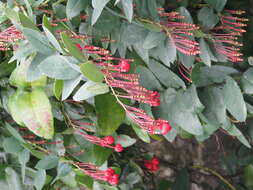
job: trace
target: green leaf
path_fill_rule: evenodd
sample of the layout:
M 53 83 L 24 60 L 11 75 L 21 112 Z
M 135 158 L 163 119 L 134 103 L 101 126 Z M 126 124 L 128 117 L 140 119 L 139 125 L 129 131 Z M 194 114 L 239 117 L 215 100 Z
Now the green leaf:
M 189 173 L 187 169 L 182 169 L 178 174 L 174 183 L 172 187 L 172 190 L 190 190 L 190 177 Z
M 40 171 L 39 169 L 36 173 L 34 180 L 34 185 L 36 188 L 36 190 L 42 190 L 43 187 L 46 182 L 46 171 L 42 169 Z
M 96 159 L 96 165 L 101 166 L 103 163 L 104 165 L 105 160 L 106 162 L 107 160 L 112 153 L 113 151 L 112 149 L 106 148 L 100 146 L 94 145 L 94 148 L 93 149 L 94 155 Z
M 98 19 L 102 12 L 102 11 L 106 5 L 110 0 L 92 0 L 92 5 L 94 9 L 92 15 L 91 21 L 92 25 L 94 25 Z
M 233 117 L 239 121 L 245 121 L 247 116 L 247 112 L 246 105 L 244 100 L 240 89 L 236 82 L 231 78 L 230 77 L 226 79 L 226 83 L 223 89 L 224 100 L 226 107 L 228 110 L 233 116 Z
M 138 137 L 143 141 L 147 143 L 150 143 L 150 138 L 147 132 L 145 131 L 141 128 L 135 124 L 133 124 L 131 125 L 135 132 Z
M 19 12 L 19 19 L 21 23 L 22 26 L 26 28 L 31 28 L 29 29 L 35 30 L 39 32 L 41 31 L 37 28 L 37 27 L 28 17 L 23 14 L 24 13 Z
M 8 183 L 9 187 L 10 190 L 23 190 L 20 180 L 20 179 L 18 175 L 15 170 L 9 167 L 8 166 L 5 170 L 6 175 L 6 179 Z
M 16 123 L 22 126 L 24 126 L 23 118 L 22 114 L 21 114 L 18 106 L 17 103 L 19 100 L 19 96 L 23 93 L 21 92 L 23 91 L 18 89 L 15 93 L 10 96 L 8 100 L 8 108 L 10 113 L 12 117 Z
M 167 68 L 158 62 L 152 59 L 150 61 L 148 65 L 150 69 L 164 86 L 169 87 L 178 88 L 182 87 L 184 90 L 186 87 L 184 83 L 177 75 Z
M 65 33 L 61 33 L 61 37 L 64 44 L 64 45 L 71 55 L 73 56 L 80 61 L 83 62 L 87 61 L 87 59 L 82 53 L 76 46 L 72 41 L 69 36 Z
M 200 57 L 207 66 L 211 66 L 211 60 L 210 53 L 210 49 L 208 45 L 202 37 L 200 40 Z
M 47 38 L 50 42 L 55 48 L 55 49 L 61 53 L 63 53 L 63 51 L 59 43 L 56 38 L 52 33 L 50 30 L 51 29 L 46 26 L 48 21 L 46 16 L 44 14 L 43 19 L 43 29 L 47 37 Z
M 50 183 L 52 184 L 59 179 L 66 176 L 71 172 L 72 168 L 70 165 L 62 162 L 59 162 L 58 164 L 57 171 L 57 175 L 53 181 Z
M 83 6 L 84 1 L 80 0 L 69 0 L 67 1 L 66 10 L 67 18 L 70 19 L 71 19 L 76 16 L 80 14 L 80 11 L 82 11 L 84 7 Z
M 130 22 L 132 21 L 133 13 L 133 0 L 122 0 L 121 2 L 124 12 L 125 15 L 128 21 Z
M 232 126 L 227 126 L 229 127 L 222 126 L 223 129 L 227 131 L 230 135 L 237 137 L 238 140 L 246 146 L 246 147 L 251 148 L 251 146 L 248 141 L 244 136 L 240 130 L 235 127 L 237 126 L 233 125 L 230 125 Z
M 80 101 L 85 100 L 92 97 L 97 95 L 99 94 L 103 94 L 109 91 L 108 87 L 106 87 L 102 86 L 102 89 L 98 90 L 96 90 L 93 92 L 87 89 L 89 89 L 89 88 L 93 89 L 99 87 L 97 86 L 103 83 L 97 83 L 90 81 L 87 82 L 81 86 L 75 94 L 74 93 L 73 99 L 76 101 Z
M 51 109 L 51 105 L 48 98 L 46 94 L 42 89 L 38 88 L 32 91 L 30 97 L 31 95 L 31 103 L 34 114 L 38 123 L 39 123 L 40 127 L 34 131 L 37 135 L 41 136 L 47 139 L 51 139 L 52 138 L 54 134 L 54 130 L 53 117 Z
M 46 55 L 51 55 L 54 51 L 52 47 L 47 39 L 44 35 L 37 31 L 29 28 L 25 28 L 24 26 L 23 31 L 23 33 L 24 35 L 35 49 L 39 52 Z
M 69 62 L 68 61 L 64 56 L 58 55 L 53 55 L 48 57 L 40 63 L 39 68 L 41 72 L 47 76 L 52 78 L 66 80 L 74 78 L 78 76 L 79 74 L 76 70 L 71 67 Z
M 55 80 L 54 85 L 54 94 L 57 99 L 58 99 L 59 101 L 61 96 L 64 83 L 64 81 L 62 80 Z
M 123 148 L 131 146 L 136 143 L 136 139 L 132 138 L 127 135 L 120 135 L 116 136 L 115 140 L 115 144 L 121 144 Z
M 29 150 L 25 149 L 23 149 L 23 151 L 18 154 L 19 163 L 21 164 L 21 168 L 22 178 L 23 184 L 25 180 L 25 176 L 26 164 L 29 160 L 30 158 L 30 154 Z
M 45 157 L 36 164 L 35 168 L 39 169 L 43 169 L 48 170 L 46 169 L 51 169 L 57 166 L 59 159 L 60 158 L 54 155 L 49 155 Z
M 248 57 L 248 61 L 249 65 L 253 66 L 253 57 L 251 56 L 252 57 Z
M 87 90 L 92 93 L 97 94 L 103 94 L 109 92 L 109 88 L 108 85 L 107 85 L 103 83 L 94 83 L 94 85 L 87 87 Z
M 200 23 L 203 27 L 205 30 L 209 30 L 213 28 L 219 21 L 219 19 L 218 15 L 214 14 L 213 9 L 207 7 L 203 7 L 198 13 L 198 19 Z
M 62 100 L 63 100 L 67 99 L 76 87 L 80 82 L 82 78 L 82 75 L 79 76 L 75 78 L 70 80 L 66 80 L 64 81 L 64 85 L 62 91 Z
M 141 24 L 142 26 L 143 24 L 143 27 L 153 32 L 160 32 L 161 30 L 161 29 L 158 25 L 151 23 L 147 22 L 144 20 L 139 20 L 137 17 L 137 22 Z
M 21 135 L 19 134 L 17 130 L 12 127 L 11 125 L 6 122 L 5 125 L 5 126 L 7 129 L 11 134 L 11 135 L 21 142 L 24 143 L 25 142 Z
M 104 80 L 104 76 L 103 74 L 97 66 L 93 63 L 89 61 L 80 65 L 80 69 L 84 76 L 88 78 L 90 80 L 94 82 L 102 82 Z
M 253 176 L 253 165 L 249 165 L 245 167 L 243 171 L 243 181 L 246 186 L 250 188 L 252 188 L 253 186 L 253 180 L 252 182 Z
M 160 84 L 153 74 L 150 70 L 143 66 L 137 66 L 135 70 L 136 73 L 140 74 L 140 79 L 141 85 L 148 89 L 153 90 L 163 90 L 162 86 Z
M 4 144 L 2 144 L 5 151 L 5 152 L 17 155 L 21 150 L 22 152 L 22 146 L 20 145 L 20 141 L 17 140 L 13 137 L 7 137 L 9 138 L 4 138 L 3 143 Z
M 253 72 L 253 68 L 249 68 L 242 76 L 241 80 L 241 84 L 244 92 L 249 94 L 253 94 L 253 76 L 252 78 Z
M 226 4 L 227 2 L 227 0 L 205 0 L 208 4 L 214 8 L 219 12 L 221 12 Z
M 166 35 L 164 33 L 158 32 L 149 32 L 149 33 L 146 37 L 143 43 L 143 48 L 146 49 L 151 49 L 157 46 L 162 43 L 163 43 L 166 38 Z
M 117 129 L 124 119 L 125 117 L 125 112 L 122 107 L 118 104 L 116 98 L 113 96 L 109 94 L 105 94 L 103 95 L 99 95 L 95 97 L 95 105 L 98 118 L 99 131 L 101 135 L 110 135 L 114 133 L 116 129 Z

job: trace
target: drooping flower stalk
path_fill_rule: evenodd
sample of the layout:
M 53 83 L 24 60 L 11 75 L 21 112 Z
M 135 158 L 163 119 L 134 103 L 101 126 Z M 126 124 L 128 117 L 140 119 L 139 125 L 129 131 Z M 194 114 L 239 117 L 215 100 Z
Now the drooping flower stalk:
M 199 29 L 199 27 L 194 24 L 183 22 L 180 21 L 185 18 L 182 16 L 177 12 L 173 12 L 167 13 L 161 12 L 160 15 L 161 17 L 165 17 L 168 19 L 167 20 L 160 23 L 163 27 L 164 32 L 167 34 L 171 41 L 180 52 L 187 55 L 194 55 L 199 54 L 200 51 L 198 42 L 197 42 L 192 38 L 189 37 L 194 35 L 191 33 Z
M 93 63 L 100 67 L 102 72 L 104 73 L 104 78 L 106 83 L 111 89 L 118 102 L 123 108 L 131 119 L 144 130 L 151 134 L 167 134 L 171 130 L 171 126 L 167 121 L 160 119 L 156 120 L 147 114 L 142 110 L 138 108 L 132 107 L 124 104 L 119 98 L 125 98 L 148 104 L 152 106 L 160 106 L 160 96 L 158 92 L 146 89 L 140 85 L 140 79 L 138 74 L 131 74 L 127 73 L 130 69 L 130 63 L 134 60 L 130 59 L 112 57 L 108 51 L 106 54 L 99 56 L 93 59 Z M 77 47 L 81 50 L 86 50 L 93 54 L 97 54 L 97 52 L 104 52 L 105 50 L 99 47 L 87 45 L 83 47 L 77 43 Z M 115 88 L 116 89 L 121 89 L 116 92 Z
M 234 62 L 238 62 L 243 61 L 242 57 L 241 59 L 242 53 L 240 53 L 240 49 L 238 47 L 242 46 L 242 45 L 238 40 L 238 36 L 241 36 L 241 34 L 247 31 L 243 29 L 240 27 L 245 27 L 246 25 L 244 22 L 248 21 L 248 19 L 242 18 L 240 18 L 236 16 L 231 16 L 230 14 L 240 15 L 244 13 L 244 11 L 228 10 L 224 11 L 228 14 L 220 16 L 221 25 L 214 28 L 215 33 L 214 31 L 212 34 L 214 45 L 214 47 L 219 54 L 225 56 L 229 61 Z
M 88 163 L 85 163 L 77 162 L 73 164 L 76 166 L 87 175 L 91 177 L 96 180 L 104 181 L 110 183 L 112 185 L 117 185 L 119 181 L 119 175 L 115 173 L 115 170 L 111 168 L 109 168 L 106 170 L 101 170 L 96 166 L 92 164 Z

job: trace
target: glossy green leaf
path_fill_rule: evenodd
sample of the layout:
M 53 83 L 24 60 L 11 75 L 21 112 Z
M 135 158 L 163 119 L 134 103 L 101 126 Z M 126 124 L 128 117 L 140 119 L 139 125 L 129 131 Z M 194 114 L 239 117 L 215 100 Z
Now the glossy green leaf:
M 157 46 L 162 43 L 163 43 L 166 38 L 166 35 L 164 33 L 158 32 L 149 32 L 149 33 L 146 37 L 143 43 L 143 48 L 146 49 L 151 49 Z
M 80 82 L 82 78 L 81 74 L 80 76 L 77 77 L 73 79 L 69 80 L 65 80 L 64 83 L 62 91 L 62 100 L 63 100 L 67 99 L 70 95 Z
M 182 87 L 184 90 L 186 87 L 184 83 L 177 75 L 167 68 L 158 62 L 152 59 L 149 63 L 148 65 L 150 69 L 155 75 L 162 84 L 167 87 L 171 87 L 178 88 Z
M 51 109 L 51 105 L 47 96 L 45 92 L 41 89 L 37 88 L 38 89 L 34 89 L 31 93 L 31 105 L 32 103 L 34 113 L 38 123 L 39 123 L 40 127 L 41 128 L 37 129 L 37 133 L 41 136 L 48 139 L 52 138 L 54 133 L 54 129 L 53 118 Z
M 17 154 L 16 155 L 21 151 L 22 151 L 22 145 L 21 147 L 20 142 L 13 137 L 7 137 L 9 138 L 4 138 L 3 143 L 4 144 L 2 144 L 5 151 L 5 152 L 13 154 Z
M 53 155 L 49 155 L 45 157 L 36 164 L 35 168 L 39 169 L 43 169 L 48 170 L 46 169 L 51 169 L 57 166 L 59 158 L 57 156 Z
M 145 131 L 135 124 L 133 124 L 131 125 L 135 132 L 138 137 L 143 141 L 147 143 L 150 143 L 150 138 L 147 132 Z
M 36 25 L 29 19 L 31 18 L 29 18 L 23 14 L 24 13 L 19 12 L 19 19 L 21 23 L 22 26 L 28 28 L 35 30 L 39 32 L 40 32 Z
M 253 187 L 253 180 L 252 182 L 253 176 L 253 165 L 247 165 L 249 166 L 245 166 L 243 172 L 243 181 L 246 186 L 250 188 Z
M 36 188 L 36 190 L 42 190 L 43 187 L 46 181 L 46 171 L 42 169 L 40 171 L 39 169 L 36 173 L 36 175 L 34 179 L 34 185 Z
M 71 55 L 73 56 L 80 61 L 83 62 L 87 61 L 87 59 L 82 53 L 76 46 L 72 41 L 70 37 L 65 33 L 61 33 L 61 37 L 64 44 L 64 45 Z
M 139 74 L 140 74 L 140 81 L 142 86 L 151 90 L 161 90 L 163 89 L 159 82 L 158 81 L 150 70 L 143 66 L 137 66 L 135 72 Z
M 40 63 L 39 68 L 41 72 L 47 76 L 52 78 L 66 80 L 74 78 L 78 76 L 79 74 L 76 70 L 71 67 L 69 62 L 68 61 L 64 56 L 58 55 L 53 55 L 48 57 Z
M 96 161 L 95 160 L 96 165 L 101 166 L 109 157 L 112 154 L 113 150 L 112 149 L 106 148 L 100 146 L 94 145 L 94 150 L 93 148 L 94 154 Z
M 136 143 L 136 139 L 132 138 L 127 135 L 119 135 L 115 137 L 115 144 L 121 144 L 123 148 L 131 146 Z
M 11 134 L 11 135 L 21 142 L 23 142 L 21 143 L 25 142 L 23 138 L 18 132 L 17 130 L 13 128 L 10 124 L 6 122 L 5 125 L 5 126 L 7 129 Z
M 99 95 L 95 97 L 95 104 L 96 110 L 98 117 L 99 133 L 102 135 L 110 135 L 114 133 L 124 119 L 125 117 L 125 112 L 122 107 L 118 104 L 115 97 L 109 94 L 105 94 L 103 95 Z
M 24 184 L 25 178 L 26 163 L 29 161 L 30 157 L 30 153 L 29 150 L 25 149 L 22 150 L 24 151 L 21 151 L 18 155 L 19 163 L 21 164 L 21 168 L 22 180 Z
M 54 94 L 57 99 L 60 100 L 61 94 L 62 94 L 62 90 L 64 85 L 64 81 L 62 80 L 55 80 L 54 85 Z
M 16 171 L 13 169 L 9 167 L 8 166 L 5 170 L 6 175 L 6 179 L 8 183 L 9 189 L 12 190 L 12 189 L 15 190 L 23 190 L 20 179 Z
M 239 121 L 245 121 L 246 119 L 247 114 L 246 105 L 244 100 L 240 89 L 236 82 L 231 78 L 227 78 L 226 81 L 226 83 L 223 90 L 225 104 L 228 110 L 233 116 L 235 118 Z
M 200 23 L 205 30 L 209 30 L 213 28 L 219 21 L 219 16 L 214 13 L 213 9 L 207 7 L 203 7 L 198 13 L 198 19 L 200 22 Z
M 205 0 L 207 3 L 218 11 L 220 11 L 218 12 L 222 11 L 227 2 L 227 0 Z
M 133 0 L 122 0 L 121 2 L 124 12 L 125 15 L 128 21 L 130 22 L 132 21 L 133 13 Z
M 24 26 L 23 31 L 23 33 L 25 37 L 26 37 L 33 47 L 34 48 L 39 52 L 46 55 L 51 55 L 54 51 L 52 47 L 47 39 L 44 35 L 37 31 L 29 28 L 25 28 Z
M 200 57 L 207 66 L 211 66 L 211 60 L 210 53 L 210 49 L 208 45 L 202 37 L 200 40 Z
M 80 11 L 82 11 L 84 7 L 83 6 L 83 2 L 85 1 L 79 0 L 69 0 L 67 1 L 66 10 L 67 18 L 70 19 L 71 19 L 76 16 L 80 14 Z
M 102 11 L 106 5 L 110 0 L 92 0 L 92 5 L 94 9 L 92 15 L 91 20 L 93 26 L 96 23 L 102 12 Z
M 89 61 L 80 65 L 80 69 L 84 76 L 90 80 L 94 82 L 102 82 L 104 80 L 104 76 L 103 74 L 95 64 Z

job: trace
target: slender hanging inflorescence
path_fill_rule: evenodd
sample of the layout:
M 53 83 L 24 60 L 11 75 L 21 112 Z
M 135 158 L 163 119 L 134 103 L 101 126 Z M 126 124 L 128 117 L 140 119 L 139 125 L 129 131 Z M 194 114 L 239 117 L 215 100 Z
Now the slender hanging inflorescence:
M 221 55 L 225 56 L 227 60 L 231 61 L 232 62 L 239 62 L 244 60 L 240 57 L 244 54 L 240 53 L 240 49 L 239 47 L 243 45 L 238 41 L 239 36 L 241 36 L 241 34 L 247 31 L 243 29 L 240 27 L 245 27 L 246 25 L 244 22 L 248 21 L 248 19 L 242 18 L 240 18 L 236 16 L 231 16 L 231 14 L 240 15 L 246 12 L 243 11 L 227 10 L 225 10 L 226 14 L 227 15 L 223 15 L 220 17 L 221 25 L 219 26 L 214 28 L 215 32 L 212 33 L 212 34 L 214 45 L 215 50 Z
M 91 177 L 96 180 L 99 180 L 107 182 L 111 184 L 112 185 L 117 185 L 119 181 L 119 175 L 115 173 L 115 171 L 111 168 L 106 169 L 108 170 L 102 170 L 98 169 L 98 167 L 92 164 L 88 163 L 86 163 L 76 162 L 75 165 L 87 175 Z
M 167 20 L 165 21 L 160 22 L 160 23 L 163 27 L 164 32 L 167 34 L 171 41 L 175 46 L 177 50 L 184 54 L 189 55 L 195 55 L 200 53 L 199 43 L 195 41 L 192 36 L 193 36 L 193 32 L 199 29 L 199 27 L 194 24 L 189 23 L 185 22 L 182 22 L 182 19 L 184 19 L 184 16 L 182 16 L 177 12 L 172 12 L 168 13 L 162 12 L 160 14 L 161 17 L 166 17 Z
M 114 96 L 115 96 L 120 104 L 126 112 L 129 117 L 139 126 L 146 131 L 151 134 L 166 134 L 172 129 L 168 121 L 160 119 L 156 120 L 147 114 L 144 110 L 127 105 L 122 102 L 119 98 L 125 98 L 148 104 L 151 106 L 160 106 L 160 97 L 159 93 L 155 91 L 149 90 L 141 86 L 140 79 L 138 74 L 130 74 L 125 72 L 130 71 L 130 63 L 134 60 L 130 59 L 112 57 L 109 51 L 103 49 L 103 48 L 87 45 L 83 47 L 79 44 L 76 46 L 82 51 L 84 51 L 89 54 L 96 54 L 100 56 L 93 59 L 93 63 L 100 67 L 102 72 L 104 73 L 105 82 L 112 88 Z

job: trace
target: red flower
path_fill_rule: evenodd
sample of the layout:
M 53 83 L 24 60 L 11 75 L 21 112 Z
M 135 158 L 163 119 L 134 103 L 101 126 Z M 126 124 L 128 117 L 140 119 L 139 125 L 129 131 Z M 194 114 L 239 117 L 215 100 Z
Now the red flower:
M 144 166 L 147 170 L 148 168 L 148 171 L 153 172 L 155 172 L 159 170 L 160 168 L 160 162 L 158 158 L 154 157 L 150 160 L 145 160 L 144 162 Z
M 76 162 L 75 165 L 80 169 L 87 175 L 91 177 L 96 180 L 99 180 L 107 182 L 111 184 L 112 185 L 117 185 L 119 181 L 119 175 L 114 173 L 116 172 L 111 168 L 106 169 L 108 170 L 101 170 L 97 168 L 97 166 L 88 163 L 84 163 Z

